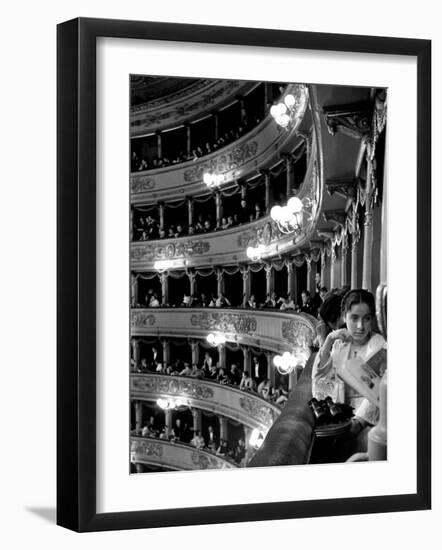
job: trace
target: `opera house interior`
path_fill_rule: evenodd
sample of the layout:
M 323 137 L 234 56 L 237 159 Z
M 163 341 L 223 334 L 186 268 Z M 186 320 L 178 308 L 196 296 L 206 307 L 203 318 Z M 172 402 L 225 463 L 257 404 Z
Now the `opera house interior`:
M 241 81 L 132 75 L 130 115 L 130 235 L 131 318 L 130 337 L 130 469 L 134 473 L 382 460 L 387 458 L 386 403 L 386 298 L 386 189 L 384 173 L 387 91 L 383 89 L 297 83 Z

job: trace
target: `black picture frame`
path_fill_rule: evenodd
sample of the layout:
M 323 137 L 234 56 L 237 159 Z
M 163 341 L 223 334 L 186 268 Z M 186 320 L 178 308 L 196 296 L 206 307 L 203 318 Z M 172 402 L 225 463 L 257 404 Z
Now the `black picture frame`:
M 57 273 L 58 361 L 57 392 L 57 524 L 78 532 L 281 519 L 430 509 L 431 502 L 431 199 L 431 42 L 427 40 L 314 33 L 261 29 L 81 18 L 58 24 L 57 100 L 58 256 Z M 417 228 L 417 490 L 415 494 L 251 504 L 97 514 L 96 506 L 96 254 L 96 42 L 97 37 L 144 39 L 235 45 L 413 56 L 417 61 Z

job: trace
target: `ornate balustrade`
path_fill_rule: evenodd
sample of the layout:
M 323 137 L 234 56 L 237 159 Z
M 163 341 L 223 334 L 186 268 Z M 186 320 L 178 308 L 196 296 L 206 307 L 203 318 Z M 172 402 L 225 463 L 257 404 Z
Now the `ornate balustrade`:
M 154 202 L 181 198 L 185 196 L 200 195 L 208 191 L 203 181 L 203 172 L 222 173 L 226 182 L 237 180 L 253 173 L 260 167 L 277 157 L 277 152 L 283 150 L 292 142 L 298 141 L 297 132 L 308 104 L 308 97 L 306 87 L 299 85 L 293 85 L 286 90 L 300 98 L 298 111 L 295 124 L 291 126 L 289 131 L 282 131 L 275 123 L 270 114 L 258 126 L 235 142 L 197 160 L 131 174 L 131 204 L 145 204 Z
M 310 355 L 310 348 L 316 335 L 316 321 L 314 317 L 306 314 L 275 310 L 199 308 L 149 308 L 147 309 L 131 309 L 131 336 L 156 335 L 166 337 L 182 337 L 205 338 L 211 332 L 222 332 L 228 341 L 240 344 L 259 347 L 276 352 L 287 351 L 303 354 L 307 359 Z
M 156 262 L 162 261 L 164 269 L 180 269 L 197 266 L 209 266 L 231 264 L 250 261 L 245 250 L 250 246 L 265 245 L 264 259 L 288 253 L 303 246 L 308 240 L 315 228 L 319 213 L 320 199 L 322 192 L 322 187 L 317 169 L 315 140 L 313 140 L 310 158 L 304 181 L 298 193 L 300 199 L 308 198 L 312 204 L 311 215 L 305 217 L 301 233 L 296 236 L 284 234 L 279 230 L 277 224 L 268 216 L 247 224 L 236 226 L 230 229 L 174 239 L 168 239 L 132 242 L 130 249 L 131 268 L 135 271 L 155 271 Z
M 177 470 L 229 469 L 238 467 L 235 463 L 213 453 L 207 450 L 203 450 L 181 443 L 173 443 L 166 440 L 150 438 L 135 437 L 131 437 L 131 461 L 135 463 L 149 464 Z
M 280 413 L 280 409 L 275 405 L 266 401 L 257 395 L 240 390 L 234 386 L 223 385 L 210 381 L 178 376 L 171 376 L 146 373 L 142 374 L 130 374 L 130 393 L 131 399 L 150 401 L 155 401 L 159 398 L 180 398 L 187 406 L 216 413 L 239 422 L 252 429 L 257 428 L 262 432 L 266 433 Z

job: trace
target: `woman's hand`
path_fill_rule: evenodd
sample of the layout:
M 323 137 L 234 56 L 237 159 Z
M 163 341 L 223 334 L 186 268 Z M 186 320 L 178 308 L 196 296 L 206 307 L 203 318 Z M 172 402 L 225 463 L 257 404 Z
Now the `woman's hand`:
M 346 343 L 350 341 L 350 336 L 347 329 L 343 328 L 338 330 L 332 331 L 327 337 L 324 343 L 324 347 L 329 353 L 335 341 L 340 341 Z

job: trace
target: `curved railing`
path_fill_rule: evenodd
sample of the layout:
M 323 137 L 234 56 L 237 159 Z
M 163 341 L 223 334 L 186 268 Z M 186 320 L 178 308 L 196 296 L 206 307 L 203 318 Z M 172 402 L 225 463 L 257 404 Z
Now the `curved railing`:
M 316 319 L 307 314 L 275 310 L 256 309 L 192 308 L 147 308 L 147 309 L 131 309 L 131 336 L 154 335 L 158 336 L 206 338 L 209 332 L 222 332 L 228 341 L 244 345 L 259 347 L 279 353 L 281 351 L 292 351 L 303 355 L 308 358 L 310 354 L 310 349 L 316 336 Z
M 232 182 L 253 173 L 261 166 L 277 156 L 277 152 L 282 150 L 292 142 L 299 141 L 297 132 L 308 104 L 308 98 L 307 89 L 300 85 L 293 85 L 286 90 L 299 97 L 299 107 L 295 122 L 288 131 L 284 131 L 275 124 L 273 118 L 269 115 L 255 128 L 233 143 L 197 160 L 131 174 L 131 204 L 147 204 L 159 201 L 178 199 L 188 196 L 199 195 L 207 192 L 207 187 L 203 181 L 203 174 L 207 172 L 223 174 L 225 182 Z
M 131 399 L 150 401 L 155 401 L 159 398 L 173 399 L 178 397 L 187 406 L 213 412 L 239 422 L 252 429 L 256 428 L 266 433 L 280 414 L 280 409 L 275 405 L 264 400 L 256 394 L 240 390 L 236 387 L 198 379 L 180 376 L 174 376 L 145 373 L 131 373 L 130 378 L 130 393 Z
M 167 96 L 155 99 L 131 108 L 130 120 L 131 128 L 131 137 L 135 137 L 181 125 L 196 118 L 200 118 L 214 111 L 231 100 L 233 96 L 246 94 L 256 87 L 257 83 L 229 80 L 211 80 L 198 80 L 194 84 Z
M 315 227 L 319 213 L 318 205 L 320 200 L 321 188 L 317 169 L 315 140 L 312 141 L 312 150 L 304 181 L 298 193 L 300 199 L 310 199 L 312 206 L 311 215 L 305 217 L 302 232 L 296 236 L 282 233 L 270 216 L 266 216 L 256 221 L 227 229 L 198 235 L 171 239 L 132 242 L 130 246 L 130 253 L 131 269 L 135 271 L 152 271 L 156 269 L 157 262 L 161 262 L 164 269 L 178 269 L 207 266 L 233 264 L 250 261 L 246 253 L 247 247 L 261 244 L 265 246 L 264 259 L 286 254 L 306 244 Z
M 231 469 L 239 466 L 235 463 L 225 458 L 217 455 L 207 450 L 197 449 L 193 446 L 160 439 L 137 437 L 131 437 L 131 462 L 159 466 L 174 470 L 192 470 L 215 469 Z

